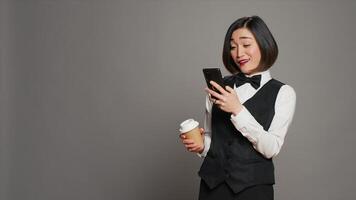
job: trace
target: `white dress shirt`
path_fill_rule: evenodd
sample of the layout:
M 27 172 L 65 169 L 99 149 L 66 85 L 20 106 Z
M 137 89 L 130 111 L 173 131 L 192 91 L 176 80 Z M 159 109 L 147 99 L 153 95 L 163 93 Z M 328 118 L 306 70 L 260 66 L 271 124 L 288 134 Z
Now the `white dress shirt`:
M 275 156 L 279 153 L 282 146 L 289 126 L 293 118 L 296 102 L 296 94 L 294 89 L 290 86 L 285 84 L 280 89 L 276 98 L 275 105 L 275 115 L 267 132 L 263 128 L 250 113 L 244 105 L 242 109 L 236 116 L 232 114 L 230 119 L 236 129 L 240 131 L 242 135 L 248 139 L 252 143 L 253 147 L 265 157 L 267 158 L 271 158 Z M 253 88 L 249 83 L 245 83 L 237 88 L 234 84 L 234 89 L 241 103 L 242 104 L 249 99 L 254 96 L 259 89 L 271 79 L 270 71 L 266 70 L 249 76 L 248 77 L 261 74 L 261 78 L 260 87 L 257 89 Z M 211 114 L 213 102 L 210 99 L 208 94 L 206 97 L 206 104 L 204 124 L 205 133 L 204 134 L 204 149 L 202 153 L 197 155 L 200 157 L 205 157 L 210 148 L 211 140 Z M 236 134 L 240 134 L 237 130 Z

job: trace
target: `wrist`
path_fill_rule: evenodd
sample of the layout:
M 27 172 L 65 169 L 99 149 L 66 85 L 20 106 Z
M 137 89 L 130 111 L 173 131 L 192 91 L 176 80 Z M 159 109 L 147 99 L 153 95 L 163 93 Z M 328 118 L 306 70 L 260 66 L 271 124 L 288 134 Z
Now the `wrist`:
M 235 110 L 231 113 L 235 116 L 238 115 L 241 111 L 242 110 L 242 106 L 237 107 L 239 108 L 233 109 Z

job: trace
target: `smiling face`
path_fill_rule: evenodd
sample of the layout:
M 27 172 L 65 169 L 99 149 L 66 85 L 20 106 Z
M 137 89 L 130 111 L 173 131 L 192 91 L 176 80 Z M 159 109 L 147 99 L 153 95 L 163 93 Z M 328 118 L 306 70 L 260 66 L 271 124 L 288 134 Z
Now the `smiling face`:
M 232 33 L 231 42 L 231 56 L 234 61 L 236 64 L 240 69 L 242 73 L 250 75 L 260 71 L 259 62 L 260 64 L 261 57 L 261 53 L 257 42 L 253 34 L 246 28 L 239 28 Z

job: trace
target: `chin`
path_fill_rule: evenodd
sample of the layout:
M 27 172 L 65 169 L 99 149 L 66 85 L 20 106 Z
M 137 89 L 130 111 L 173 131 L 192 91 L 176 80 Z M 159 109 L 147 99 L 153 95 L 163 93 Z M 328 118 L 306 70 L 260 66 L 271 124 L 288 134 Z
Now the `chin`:
M 240 68 L 240 71 L 245 74 L 249 74 L 247 75 L 258 72 L 257 68 L 253 67 L 252 69 L 247 66 L 242 66 L 244 67 Z
M 240 70 L 241 72 L 245 74 L 250 74 L 251 72 L 251 70 L 241 69 Z

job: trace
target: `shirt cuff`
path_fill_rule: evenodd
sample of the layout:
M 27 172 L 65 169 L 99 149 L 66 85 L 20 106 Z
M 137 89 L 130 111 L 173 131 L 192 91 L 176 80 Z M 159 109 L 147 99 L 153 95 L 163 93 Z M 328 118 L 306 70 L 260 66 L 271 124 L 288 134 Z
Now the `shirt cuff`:
M 255 120 L 254 118 L 244 105 L 242 108 L 240 112 L 236 115 L 231 114 L 231 121 L 234 125 L 237 130 L 241 132 L 241 134 L 245 137 L 252 143 L 255 145 L 257 142 L 259 134 L 257 134 L 253 131 L 248 131 L 248 127 L 251 126 L 251 122 L 254 122 Z

